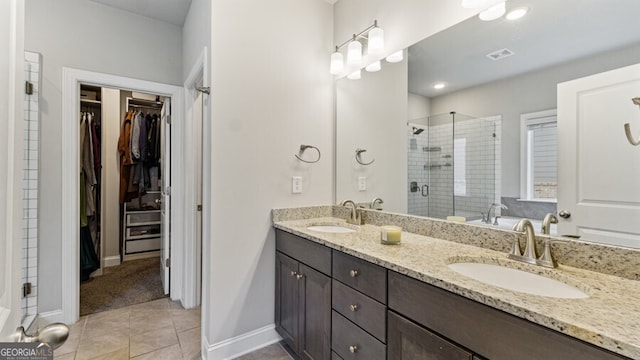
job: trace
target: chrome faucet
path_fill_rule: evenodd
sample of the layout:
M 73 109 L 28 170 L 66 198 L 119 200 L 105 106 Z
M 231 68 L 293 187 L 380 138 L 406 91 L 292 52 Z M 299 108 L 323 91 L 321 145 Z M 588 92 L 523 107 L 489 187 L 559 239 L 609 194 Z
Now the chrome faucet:
M 384 202 L 381 198 L 377 197 L 373 199 L 370 204 L 370 208 L 376 210 L 382 210 L 382 208 L 381 206 L 377 206 L 383 204 Z
M 482 214 L 482 221 L 487 224 L 491 224 L 491 212 L 494 208 L 499 207 L 504 210 L 508 210 L 508 208 L 506 205 L 502 204 L 493 203 L 490 207 L 486 215 L 486 218 L 484 213 L 480 213 Z M 498 225 L 497 220 L 497 218 L 494 222 L 494 225 Z M 494 211 L 494 216 L 495 214 L 495 209 Z
M 351 213 L 349 217 L 346 221 L 350 224 L 358 225 L 362 225 L 362 220 L 361 213 L 359 209 L 355 203 L 351 200 L 343 200 L 340 205 L 343 206 L 347 207 L 351 207 Z
M 542 223 L 541 229 L 541 233 L 546 235 L 550 235 L 550 230 L 551 224 L 558 224 L 558 218 L 553 214 L 551 213 L 547 213 L 549 214 L 546 214 Z
M 518 238 L 515 239 L 511 250 L 507 258 L 531 264 L 554 268 L 557 266 L 555 261 L 552 256 L 550 248 L 550 240 L 545 241 L 543 254 L 539 258 L 536 252 L 535 231 L 531 221 L 527 219 L 522 219 L 513 227 L 513 231 L 524 232 L 526 237 L 526 244 L 524 252 L 521 252 Z

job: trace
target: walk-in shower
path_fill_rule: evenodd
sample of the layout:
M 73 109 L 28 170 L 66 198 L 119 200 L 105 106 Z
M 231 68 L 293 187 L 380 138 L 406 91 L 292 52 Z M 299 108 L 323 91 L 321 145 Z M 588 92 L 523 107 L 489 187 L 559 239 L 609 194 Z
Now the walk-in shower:
M 480 118 L 453 112 L 445 114 L 434 115 L 424 119 L 417 119 L 408 123 L 408 214 L 441 218 L 449 216 L 461 216 L 470 219 L 478 218 L 492 203 L 499 199 L 499 172 L 501 120 L 500 116 Z

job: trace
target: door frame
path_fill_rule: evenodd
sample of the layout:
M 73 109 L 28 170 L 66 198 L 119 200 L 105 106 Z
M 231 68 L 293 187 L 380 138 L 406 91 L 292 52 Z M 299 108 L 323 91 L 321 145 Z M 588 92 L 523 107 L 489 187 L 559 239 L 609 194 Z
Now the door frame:
M 62 228 L 61 232 L 62 244 L 62 313 L 59 320 L 68 323 L 75 323 L 79 317 L 79 203 L 79 175 L 80 171 L 79 158 L 79 122 L 75 120 L 78 115 L 80 83 L 156 94 L 172 98 L 172 146 L 171 161 L 174 169 L 171 174 L 172 200 L 170 211 L 174 214 L 182 214 L 189 204 L 183 194 L 184 179 L 189 178 L 188 173 L 184 172 L 181 165 L 183 157 L 184 144 L 189 143 L 189 135 L 183 132 L 184 92 L 182 87 L 71 68 L 64 67 L 62 96 L 63 100 L 62 114 L 65 128 L 62 132 L 62 182 L 61 186 L 63 202 L 61 204 Z M 178 215 L 171 221 L 171 254 L 170 295 L 172 300 L 183 300 L 182 287 L 194 286 L 184 282 L 184 264 L 193 260 L 183 258 L 185 243 L 194 240 L 184 236 L 184 222 Z

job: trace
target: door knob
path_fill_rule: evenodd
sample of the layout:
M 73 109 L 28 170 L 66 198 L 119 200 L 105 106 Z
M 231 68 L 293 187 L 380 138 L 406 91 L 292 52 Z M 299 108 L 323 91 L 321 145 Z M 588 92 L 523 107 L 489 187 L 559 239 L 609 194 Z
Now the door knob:
M 562 210 L 559 212 L 559 216 L 566 219 L 570 218 L 571 214 L 569 211 Z

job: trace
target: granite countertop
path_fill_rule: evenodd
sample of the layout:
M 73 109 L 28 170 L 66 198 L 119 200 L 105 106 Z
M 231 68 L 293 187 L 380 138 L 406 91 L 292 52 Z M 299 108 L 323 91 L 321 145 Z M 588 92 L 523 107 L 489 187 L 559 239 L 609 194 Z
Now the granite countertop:
M 640 359 L 640 281 L 633 280 L 572 267 L 559 265 L 557 269 L 542 268 L 506 259 L 506 253 L 402 231 L 402 243 L 398 245 L 381 245 L 380 240 L 380 227 L 372 225 L 353 226 L 346 224 L 344 219 L 327 217 L 300 220 L 274 221 L 274 227 L 297 235 L 315 242 L 371 262 L 511 314 L 630 358 Z M 503 289 L 468 278 L 450 269 L 447 264 L 464 261 L 471 262 L 492 263 L 524 270 L 553 278 L 574 286 L 587 293 L 590 297 L 583 299 L 560 299 L 526 294 Z M 358 230 L 353 233 L 334 234 L 307 230 L 308 226 L 319 224 L 341 224 Z

